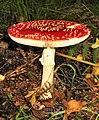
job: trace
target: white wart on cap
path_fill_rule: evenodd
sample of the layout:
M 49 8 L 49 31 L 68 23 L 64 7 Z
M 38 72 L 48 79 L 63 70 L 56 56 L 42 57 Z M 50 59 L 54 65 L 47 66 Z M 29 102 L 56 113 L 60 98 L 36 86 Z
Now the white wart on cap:
M 10 27 L 9 26 L 8 33 L 9 35 L 12 39 L 13 40 L 21 44 L 32 46 L 43 47 L 63 47 L 73 45 L 81 42 L 85 40 L 90 34 L 90 29 L 85 26 L 86 25 L 76 23 L 76 22 L 67 21 L 63 20 L 36 20 L 38 21 L 22 22 L 24 23 L 15 24 Z

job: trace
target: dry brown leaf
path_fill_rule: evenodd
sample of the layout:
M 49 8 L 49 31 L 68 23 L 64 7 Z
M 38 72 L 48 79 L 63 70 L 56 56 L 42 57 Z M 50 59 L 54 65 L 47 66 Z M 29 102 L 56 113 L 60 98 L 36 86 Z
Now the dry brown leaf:
M 32 106 L 35 104 L 36 100 L 36 95 L 35 94 L 31 96 L 33 97 L 30 99 L 30 102 Z
M 5 78 L 6 77 L 0 74 L 0 81 L 3 81 Z
M 28 91 L 28 94 L 24 97 L 27 98 L 33 95 L 34 93 L 35 95 L 40 87 L 37 87 L 35 88 L 31 91 Z
M 27 95 L 24 97 L 27 98 L 31 96 L 36 92 L 34 91 L 29 91 Z
M 99 67 L 93 67 L 92 70 L 92 72 L 87 74 L 85 77 L 85 80 L 89 85 L 91 87 L 95 90 L 98 89 L 94 86 L 98 85 L 97 86 L 99 85 L 99 81 L 97 80 L 96 79 L 94 75 L 97 75 L 98 77 L 99 73 Z M 99 64 L 98 62 L 97 64 Z
M 36 101 L 37 94 L 37 90 L 40 88 L 38 87 L 36 88 L 35 88 L 31 91 L 29 91 L 27 95 L 24 97 L 27 98 L 31 97 L 30 101 L 31 105 L 34 105 Z
M 85 80 L 90 87 L 94 87 L 95 86 L 94 77 L 92 74 L 87 74 L 85 78 Z
M 67 106 L 66 111 L 67 116 L 71 114 L 73 112 L 80 112 L 83 106 L 84 106 L 88 103 L 79 101 L 73 100 L 71 100 L 67 102 Z

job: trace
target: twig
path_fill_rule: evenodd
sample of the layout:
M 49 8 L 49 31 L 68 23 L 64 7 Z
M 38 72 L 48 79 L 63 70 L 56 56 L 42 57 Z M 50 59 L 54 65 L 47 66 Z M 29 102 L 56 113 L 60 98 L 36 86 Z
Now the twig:
M 55 53 L 59 56 L 60 56 L 74 60 L 80 62 L 87 64 L 92 66 L 99 67 L 99 64 L 95 64 L 91 62 L 86 61 L 79 59 L 78 59 L 74 57 L 70 56 L 57 52 Z

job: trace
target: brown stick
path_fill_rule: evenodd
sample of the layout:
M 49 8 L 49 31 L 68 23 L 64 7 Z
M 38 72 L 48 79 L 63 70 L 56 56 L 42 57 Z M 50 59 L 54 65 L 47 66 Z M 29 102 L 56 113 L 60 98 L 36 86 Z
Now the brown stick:
M 74 57 L 70 56 L 57 52 L 55 53 L 59 56 L 60 56 L 74 60 L 80 62 L 91 65 L 92 66 L 99 67 L 99 64 L 95 64 L 91 62 L 86 61 L 79 59 L 78 59 Z

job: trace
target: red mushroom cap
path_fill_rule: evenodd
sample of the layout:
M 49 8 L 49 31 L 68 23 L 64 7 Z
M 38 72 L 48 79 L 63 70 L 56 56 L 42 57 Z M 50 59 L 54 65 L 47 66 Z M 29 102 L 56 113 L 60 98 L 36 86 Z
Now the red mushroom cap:
M 36 21 L 25 22 L 21 23 L 15 24 L 8 28 L 8 33 L 11 38 L 15 41 L 19 43 L 32 46 L 43 47 L 62 47 L 76 44 L 81 42 L 87 38 L 90 34 L 90 29 L 85 26 L 86 25 L 76 23 L 76 22 L 67 21 L 63 20 L 38 20 Z

